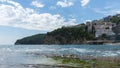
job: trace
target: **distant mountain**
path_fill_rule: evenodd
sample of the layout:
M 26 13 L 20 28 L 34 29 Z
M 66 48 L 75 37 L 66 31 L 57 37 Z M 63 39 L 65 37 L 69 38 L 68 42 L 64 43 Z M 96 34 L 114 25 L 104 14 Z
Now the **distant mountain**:
M 91 33 L 88 33 L 87 29 L 86 31 L 87 27 L 85 24 L 79 24 L 79 25 L 68 27 L 63 27 L 55 30 L 51 32 L 49 32 L 46 34 L 39 34 L 23 38 L 24 39 L 20 39 L 15 42 L 16 45 L 21 44 L 81 44 L 86 43 L 87 40 L 91 40 L 95 39 L 95 35 Z M 119 34 L 120 32 L 120 14 L 117 14 L 117 15 L 105 17 L 103 19 L 91 21 L 94 23 L 95 21 L 96 23 L 103 22 L 109 22 L 116 23 L 117 25 L 117 26 L 113 28 L 113 31 L 117 34 Z

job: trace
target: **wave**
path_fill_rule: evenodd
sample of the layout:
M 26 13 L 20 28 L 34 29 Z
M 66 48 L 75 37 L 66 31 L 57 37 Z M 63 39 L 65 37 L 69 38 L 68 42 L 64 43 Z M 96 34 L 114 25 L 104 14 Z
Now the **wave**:
M 33 53 L 37 54 L 35 53 L 40 54 L 61 54 L 59 55 L 64 54 L 70 54 L 81 55 L 85 54 L 83 55 L 99 56 L 120 56 L 120 50 L 116 48 L 113 49 L 109 48 L 112 50 L 106 49 L 107 50 L 103 49 L 91 48 L 86 47 L 88 48 L 82 47 L 70 47 L 66 46 L 68 47 L 56 46 L 41 46 L 37 47 L 39 46 L 35 47 L 37 46 L 32 47 L 34 46 L 31 47 L 27 46 L 23 47 L 25 46 L 20 47 L 22 46 L 12 47 L 8 46 L 10 47 L 1 47 L 0 50 L 0 55 L 7 54 L 23 53 L 26 54 L 35 54 Z

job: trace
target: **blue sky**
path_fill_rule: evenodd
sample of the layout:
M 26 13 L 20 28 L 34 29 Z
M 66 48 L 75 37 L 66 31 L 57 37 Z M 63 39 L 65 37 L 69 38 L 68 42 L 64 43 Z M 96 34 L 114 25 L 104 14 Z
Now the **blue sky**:
M 12 44 L 18 39 L 28 36 L 40 33 L 45 33 L 49 31 L 51 31 L 62 26 L 67 26 L 74 25 L 78 24 L 83 23 L 89 20 L 93 20 L 100 19 L 106 16 L 111 15 L 117 14 L 120 13 L 120 0 L 0 0 L 0 44 Z

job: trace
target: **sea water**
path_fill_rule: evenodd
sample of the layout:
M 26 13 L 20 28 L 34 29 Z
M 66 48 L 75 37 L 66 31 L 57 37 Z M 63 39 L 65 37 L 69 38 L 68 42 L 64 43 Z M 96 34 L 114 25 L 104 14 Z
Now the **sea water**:
M 0 68 L 34 68 L 35 67 L 29 67 L 29 63 L 30 64 L 43 64 L 54 65 L 58 63 L 51 58 L 50 58 L 46 56 L 62 55 L 60 56 L 65 55 L 76 55 L 81 56 L 79 55 L 95 56 L 102 56 L 106 57 L 113 56 L 113 57 L 118 56 L 119 58 L 120 54 L 120 45 L 0 45 Z M 27 67 L 24 66 L 22 67 L 22 65 L 28 65 Z

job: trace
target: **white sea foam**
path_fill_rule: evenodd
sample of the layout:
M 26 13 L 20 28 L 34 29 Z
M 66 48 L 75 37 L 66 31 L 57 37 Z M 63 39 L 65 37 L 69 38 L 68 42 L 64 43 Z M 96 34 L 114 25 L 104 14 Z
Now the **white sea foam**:
M 62 48 L 58 49 L 58 51 L 65 51 L 70 49 L 67 48 Z
M 79 48 L 75 48 L 73 49 L 81 53 L 93 52 L 96 52 L 94 50 L 86 49 Z
M 115 52 L 118 54 L 120 54 L 120 51 Z
M 104 56 L 117 56 L 119 55 L 115 52 L 111 51 L 105 51 L 105 52 L 101 54 Z
M 66 47 L 58 46 L 52 47 L 54 46 L 50 47 L 52 46 L 38 46 L 40 47 L 36 46 L 31 46 L 33 47 L 29 46 L 25 46 L 24 48 L 24 46 L 20 47 L 22 46 L 12 47 L 8 46 L 10 47 L 1 47 L 0 50 L 0 59 L 1 57 L 0 62 L 1 64 L 4 60 L 4 63 L 9 62 L 7 61 L 12 62 L 13 60 L 13 64 L 15 62 L 14 59 L 18 59 L 17 60 L 20 58 L 21 60 L 18 62 L 24 63 L 22 62 L 31 63 L 33 62 L 37 64 L 37 63 L 42 64 L 42 63 L 44 64 L 48 64 L 52 63 L 52 64 L 56 63 L 55 61 L 50 58 L 43 57 L 41 58 L 42 55 L 52 56 L 55 55 L 59 55 L 63 56 L 64 54 L 66 55 L 71 54 L 80 55 L 84 55 L 99 56 L 106 56 L 104 57 L 109 56 L 117 56 L 119 55 L 120 57 L 120 52 L 119 47 L 114 49 L 113 47 L 113 49 L 110 47 L 108 47 L 112 49 L 105 48 L 107 49 L 97 48 L 93 48 L 89 47 L 89 46 L 85 48 L 86 47 L 73 47 L 75 46 L 71 47 Z M 99 47 L 98 45 L 97 47 Z M 37 57 L 39 58 L 36 58 Z M 22 59 L 23 58 L 25 59 Z M 24 60 L 26 61 L 23 61 Z

